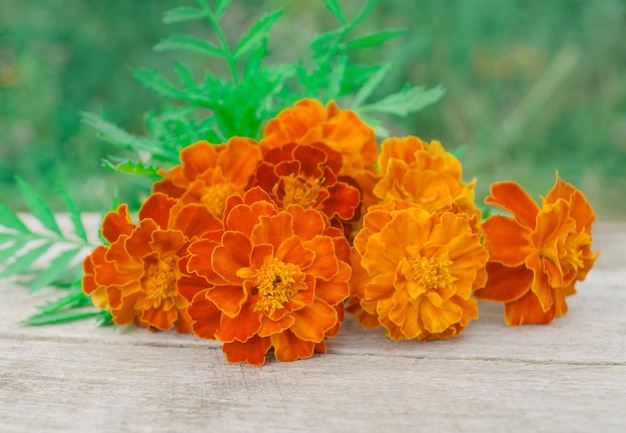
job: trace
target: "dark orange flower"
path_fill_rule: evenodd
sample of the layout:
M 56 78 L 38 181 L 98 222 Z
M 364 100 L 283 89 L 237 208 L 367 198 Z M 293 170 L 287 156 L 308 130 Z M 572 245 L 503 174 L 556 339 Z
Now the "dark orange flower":
M 378 150 L 373 129 L 366 125 L 353 111 L 340 109 L 333 100 L 325 107 L 318 101 L 311 99 L 304 99 L 297 102 L 293 107 L 282 110 L 277 117 L 269 121 L 265 128 L 261 146 L 266 149 L 276 148 L 292 142 L 303 144 L 310 144 L 320 142 L 341 154 L 343 158 L 343 164 L 339 174 L 352 176 L 363 170 L 372 171 L 378 154 Z
M 104 309 L 110 309 L 114 322 L 120 326 L 134 322 L 140 326 L 162 330 L 168 330 L 176 326 L 179 332 L 190 332 L 190 321 L 186 311 L 189 302 L 177 292 L 176 283 L 180 275 L 177 265 L 178 259 L 185 255 L 189 242 L 205 232 L 221 229 L 222 225 L 204 206 L 197 204 L 184 205 L 160 193 L 154 193 L 146 200 L 139 212 L 139 224 L 134 224 L 129 215 L 127 206 L 123 204 L 115 211 L 108 212 L 102 223 L 102 235 L 111 244 L 107 246 L 98 246 L 84 261 L 83 291 L 91 296 L 95 306 Z
M 321 143 L 301 144 L 292 143 L 281 147 L 268 150 L 264 155 L 262 160 L 257 169 L 252 184 L 260 187 L 267 192 L 275 203 L 282 209 L 294 204 L 300 205 L 306 209 L 316 209 L 322 211 L 332 222 L 343 223 L 358 217 L 358 212 L 360 201 L 360 194 L 358 189 L 337 178 L 342 162 L 341 155 Z
M 584 280 L 599 254 L 591 252 L 591 225 L 595 218 L 593 210 L 582 193 L 572 185 L 561 180 L 557 173 L 555 185 L 542 201 L 542 208 L 515 182 L 497 182 L 490 187 L 491 195 L 485 199 L 486 203 L 496 205 L 514 216 L 493 215 L 483 223 L 484 243 L 491 257 L 487 267 L 489 278 L 486 286 L 475 293 L 478 298 L 505 304 L 505 320 L 507 325 L 546 324 L 567 312 L 566 297 L 575 293 L 575 282 Z
M 224 145 L 213 145 L 205 141 L 200 141 L 183 149 L 180 154 L 181 165 L 175 167 L 169 171 L 161 170 L 160 174 L 165 178 L 153 184 L 153 191 L 164 193 L 171 197 L 180 199 L 182 203 L 202 203 L 218 218 L 222 218 L 225 203 L 227 198 L 233 194 L 242 194 L 248 183 L 250 177 L 253 173 L 261 156 L 260 148 L 255 141 L 247 138 L 233 137 Z
M 444 149 L 439 141 L 433 141 L 429 144 L 417 137 L 409 136 L 402 138 L 390 138 L 383 141 L 379 162 L 382 178 L 374 188 L 374 194 L 383 201 L 401 200 L 414 203 L 427 210 L 432 211 L 442 210 L 454 203 L 462 212 L 479 217 L 480 213 L 474 203 L 474 189 L 475 179 L 468 184 L 462 183 L 462 166 L 458 159 Z
M 323 213 L 297 205 L 289 206 L 285 209 L 278 209 L 263 190 L 255 186 L 242 197 L 232 197 L 228 200 L 224 220 L 224 231 L 220 238 L 213 236 L 195 241 L 189 248 L 189 254 L 181 265 L 188 274 L 179 281 L 179 290 L 192 301 L 188 311 L 193 321 L 192 330 L 197 336 L 210 339 L 215 338 L 223 342 L 223 350 L 229 362 L 248 362 L 255 365 L 263 365 L 267 351 L 273 348 L 276 360 L 287 361 L 310 357 L 315 352 L 325 352 L 325 339 L 335 336 L 343 319 L 343 301 L 348 297 L 350 273 L 348 245 L 340 230 L 331 226 Z
M 478 316 L 476 301 L 471 296 L 472 291 L 484 285 L 487 277 L 485 267 L 488 257 L 486 250 L 481 246 L 479 235 L 474 232 L 466 216 L 448 211 L 430 213 L 414 204 L 398 201 L 392 201 L 370 208 L 364 219 L 364 227 L 355 238 L 351 256 L 353 271 L 351 282 L 351 297 L 348 304 L 348 311 L 354 314 L 364 327 L 384 326 L 387 330 L 387 335 L 394 340 L 415 338 L 422 340 L 454 337 L 459 334 L 470 320 Z

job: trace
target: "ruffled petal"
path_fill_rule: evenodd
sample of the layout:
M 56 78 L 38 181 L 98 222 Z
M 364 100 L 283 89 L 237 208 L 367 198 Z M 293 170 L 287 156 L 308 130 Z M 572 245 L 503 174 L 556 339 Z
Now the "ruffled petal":
M 491 195 L 485 199 L 485 203 L 498 206 L 514 215 L 516 219 L 521 224 L 529 228 L 534 228 L 539 208 L 536 202 L 515 182 L 506 181 L 504 182 L 497 182 L 491 185 L 490 189 Z

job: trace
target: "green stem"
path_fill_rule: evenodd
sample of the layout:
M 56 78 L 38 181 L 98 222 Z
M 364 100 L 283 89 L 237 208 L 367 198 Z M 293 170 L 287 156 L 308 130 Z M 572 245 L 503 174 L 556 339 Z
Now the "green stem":
M 207 16 L 209 21 L 215 32 L 222 49 L 224 52 L 227 63 L 235 84 L 237 87 L 240 85 L 235 63 L 235 59 L 233 57 L 228 43 L 222 31 L 218 21 L 216 20 L 214 15 L 212 11 L 207 10 Z

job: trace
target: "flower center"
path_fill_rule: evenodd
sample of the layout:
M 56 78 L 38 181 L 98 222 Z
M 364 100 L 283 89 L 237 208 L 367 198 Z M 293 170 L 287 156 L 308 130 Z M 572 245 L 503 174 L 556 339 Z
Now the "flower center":
M 201 201 L 209 210 L 212 214 L 221 220 L 223 216 L 226 201 L 228 197 L 237 192 L 237 188 L 233 185 L 229 183 L 220 183 L 212 185 L 206 186 L 201 197 Z
M 451 273 L 451 266 L 453 263 L 449 258 L 447 252 L 444 255 L 427 257 L 419 256 L 415 257 L 409 256 L 402 258 L 400 265 L 400 272 L 406 279 L 406 286 L 409 294 L 412 299 L 417 299 L 417 297 L 429 291 L 443 289 L 453 284 L 456 279 Z
M 154 308 L 159 307 L 164 299 L 171 298 L 176 295 L 177 265 L 177 256 L 169 256 L 156 261 L 149 267 L 144 280 L 145 297 L 149 301 L 151 301 Z
M 324 181 L 324 178 L 312 179 L 305 179 L 294 174 L 290 174 L 289 176 L 283 177 L 284 187 L 284 191 L 283 204 L 286 206 L 293 204 L 299 204 L 305 208 L 309 208 L 313 206 L 317 203 L 318 195 Z
M 296 275 L 300 273 L 299 269 L 296 265 L 289 263 L 285 263 L 273 257 L 269 261 L 261 266 L 257 271 L 255 281 L 256 291 L 261 297 L 255 307 L 255 311 L 261 310 L 269 315 L 282 308 L 293 297 L 297 290 L 294 286 Z
M 568 236 L 565 240 L 559 261 L 562 267 L 567 268 L 575 272 L 579 269 L 584 267 L 583 254 L 582 246 L 591 245 L 592 240 L 590 235 L 584 231 L 574 236 Z

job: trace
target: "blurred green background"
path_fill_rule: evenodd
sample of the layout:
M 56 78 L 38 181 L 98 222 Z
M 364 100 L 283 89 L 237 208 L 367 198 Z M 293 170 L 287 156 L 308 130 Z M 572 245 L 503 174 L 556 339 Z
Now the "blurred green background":
M 519 181 L 534 197 L 546 193 L 553 184 L 555 170 L 585 192 L 601 220 L 626 220 L 626 0 L 426 0 L 404 1 L 382 0 L 355 36 L 384 28 L 407 27 L 407 34 L 380 49 L 359 50 L 357 60 L 375 63 L 391 59 L 397 66 L 378 91 L 379 96 L 398 89 L 404 82 L 431 87 L 441 83 L 448 91 L 439 103 L 405 119 L 391 118 L 387 124 L 395 135 L 413 134 L 442 141 L 449 149 L 465 144 L 469 151 L 462 157 L 466 178 L 478 177 L 477 196 L 481 201 L 493 180 Z M 193 0 L 52 0 L 40 1 L 0 0 L 0 200 L 14 209 L 24 209 L 13 179 L 18 175 L 34 185 L 58 210 L 62 210 L 56 184 L 63 183 L 84 210 L 103 210 L 109 207 L 115 191 L 131 203 L 149 185 L 137 177 L 109 172 L 100 167 L 100 159 L 120 152 L 97 138 L 93 130 L 80 122 L 80 112 L 106 113 L 107 119 L 139 135 L 144 131 L 143 116 L 148 110 L 158 108 L 160 100 L 133 80 L 129 68 L 138 66 L 153 68 L 171 75 L 173 60 L 180 60 L 197 70 L 214 66 L 204 58 L 176 53 L 156 53 L 150 48 L 168 35 L 186 31 L 202 37 L 209 31 L 197 23 L 162 24 L 161 13 L 176 6 L 196 4 Z M 286 12 L 271 34 L 270 50 L 277 61 L 295 61 L 316 33 L 338 25 L 319 0 L 234 1 L 225 18 L 229 25 L 227 35 L 236 38 L 261 14 L 282 7 Z M 343 0 L 348 16 L 364 2 Z

